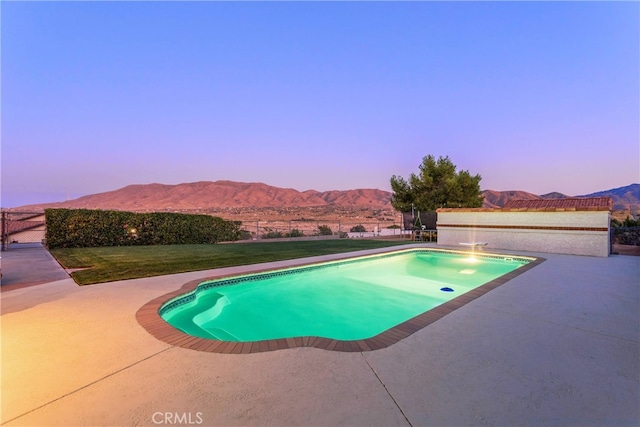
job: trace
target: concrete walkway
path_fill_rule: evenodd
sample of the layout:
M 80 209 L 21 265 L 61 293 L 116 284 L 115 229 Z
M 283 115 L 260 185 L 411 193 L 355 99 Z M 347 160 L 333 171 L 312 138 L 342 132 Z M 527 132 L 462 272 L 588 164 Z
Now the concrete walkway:
M 1 424 L 14 426 L 173 425 L 274 425 L 451 426 L 474 425 L 508 426 L 519 425 L 616 426 L 640 424 L 640 257 L 614 256 L 606 258 L 520 253 L 545 256 L 547 261 L 405 339 L 385 349 L 360 353 L 338 353 L 308 347 L 245 355 L 205 353 L 170 346 L 153 338 L 136 322 L 135 313 L 147 301 L 175 289 L 185 282 L 214 274 L 213 270 L 79 287 L 68 276 L 46 283 L 2 292 Z
M 0 283 L 0 291 L 5 291 L 48 283 L 54 281 L 69 278 L 69 276 L 52 255 L 46 250 L 42 244 L 35 243 L 33 244 L 12 244 L 10 249 L 1 252 L 2 276 Z

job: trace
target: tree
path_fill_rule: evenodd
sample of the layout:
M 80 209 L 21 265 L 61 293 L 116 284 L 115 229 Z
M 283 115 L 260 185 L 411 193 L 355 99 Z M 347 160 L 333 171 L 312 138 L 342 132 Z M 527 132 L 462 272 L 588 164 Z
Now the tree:
M 447 156 L 436 159 L 431 155 L 424 157 L 422 163 L 419 167 L 420 171 L 418 175 L 412 173 L 408 180 L 393 174 L 390 180 L 393 192 L 391 203 L 394 208 L 402 212 L 408 212 L 413 208 L 424 211 L 432 211 L 442 207 L 481 207 L 483 202 L 479 184 L 482 176 L 478 175 L 473 176 L 466 170 L 456 171 L 456 167 Z

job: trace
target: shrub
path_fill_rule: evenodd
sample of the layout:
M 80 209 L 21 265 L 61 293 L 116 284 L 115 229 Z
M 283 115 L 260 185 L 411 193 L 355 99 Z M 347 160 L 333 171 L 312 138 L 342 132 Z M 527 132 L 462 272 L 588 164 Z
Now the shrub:
M 172 213 L 138 213 L 119 211 L 78 209 L 45 209 L 46 225 L 46 241 L 49 248 L 91 247 L 137 245 L 199 244 L 238 240 L 240 233 L 240 223 L 226 220 L 208 215 L 196 215 Z
M 282 233 L 283 232 L 276 231 L 278 230 L 275 231 L 269 228 L 266 228 L 265 231 L 267 232 L 262 235 L 263 240 L 264 239 L 281 238 L 285 237 L 284 236 Z
M 350 229 L 350 232 L 366 232 L 366 230 L 364 226 L 362 225 L 358 225 L 353 227 Z
M 325 236 L 329 235 L 333 235 L 333 233 L 330 227 L 326 225 L 322 225 L 318 226 L 319 235 L 323 235 Z
M 239 240 L 252 240 L 253 236 L 251 232 L 245 229 L 241 229 L 240 232 L 239 236 Z
M 297 229 L 292 229 L 291 232 L 286 234 L 286 237 L 303 237 L 305 233 Z

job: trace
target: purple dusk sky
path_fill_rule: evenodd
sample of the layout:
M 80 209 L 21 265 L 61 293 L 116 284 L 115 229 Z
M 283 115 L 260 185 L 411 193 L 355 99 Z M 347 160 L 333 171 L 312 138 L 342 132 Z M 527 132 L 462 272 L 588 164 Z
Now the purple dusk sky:
M 390 190 L 389 177 L 417 172 L 423 155 L 448 156 L 458 168 L 482 175 L 481 189 L 529 191 L 538 194 L 556 191 L 575 196 L 640 182 L 640 2 L 1 2 L 2 154 L 2 207 L 63 200 L 135 184 L 229 180 L 264 183 L 303 190 L 374 188 Z

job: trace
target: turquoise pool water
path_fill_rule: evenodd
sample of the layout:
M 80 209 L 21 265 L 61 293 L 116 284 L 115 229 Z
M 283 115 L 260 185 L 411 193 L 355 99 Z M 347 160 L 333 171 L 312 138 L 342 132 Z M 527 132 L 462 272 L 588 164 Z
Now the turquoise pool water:
M 355 340 L 369 338 L 520 267 L 531 260 L 523 258 L 478 255 L 436 250 L 406 250 L 392 253 L 310 266 L 204 282 L 195 290 L 172 299 L 159 308 L 161 317 L 175 327 L 190 335 L 227 341 L 257 341 L 271 339 L 313 336 L 342 340 Z

